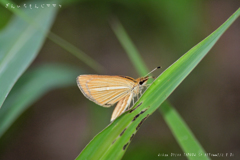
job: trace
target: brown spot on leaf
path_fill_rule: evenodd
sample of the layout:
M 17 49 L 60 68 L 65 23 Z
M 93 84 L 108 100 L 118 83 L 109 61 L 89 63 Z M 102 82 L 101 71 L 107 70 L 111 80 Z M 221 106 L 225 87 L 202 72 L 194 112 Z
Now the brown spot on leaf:
M 123 146 L 123 150 L 125 150 L 129 143 L 127 143 Z
M 120 134 L 120 136 L 122 136 L 127 128 L 125 128 Z
M 136 130 L 138 130 L 144 121 L 148 118 L 149 114 L 147 116 L 143 118 L 136 128 Z

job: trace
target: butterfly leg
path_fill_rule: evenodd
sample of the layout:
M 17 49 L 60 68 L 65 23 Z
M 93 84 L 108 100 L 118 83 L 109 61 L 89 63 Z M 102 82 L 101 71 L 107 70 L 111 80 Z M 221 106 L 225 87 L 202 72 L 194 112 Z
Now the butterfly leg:
M 128 110 L 133 107 L 132 106 L 134 106 L 134 96 L 132 99 L 132 105 L 131 107 L 129 104 L 128 109 Z
M 134 101 L 134 96 L 133 99 L 133 106 L 135 102 Z
M 153 82 L 150 84 L 146 84 L 143 86 L 149 87 Z

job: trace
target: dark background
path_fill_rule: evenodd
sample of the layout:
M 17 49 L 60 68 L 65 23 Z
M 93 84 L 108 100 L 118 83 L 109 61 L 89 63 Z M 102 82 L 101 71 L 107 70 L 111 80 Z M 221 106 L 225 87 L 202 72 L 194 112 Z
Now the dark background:
M 161 0 L 159 1 L 112 1 L 108 2 L 88 1 L 76 1 L 67 4 L 63 3 L 51 30 L 55 33 L 82 50 L 99 63 L 106 69 L 101 74 L 127 75 L 135 78 L 139 77 L 128 57 L 113 32 L 108 22 L 112 16 L 118 17 L 141 54 L 149 70 L 160 65 L 164 68 L 153 73 L 156 77 L 182 55 L 221 25 L 240 5 L 240 0 L 225 0 L 195 1 L 189 0 L 173 1 Z M 211 158 L 215 159 L 240 159 L 240 53 L 240 20 L 238 19 L 224 34 L 210 52 L 197 67 L 182 83 L 169 98 L 170 101 L 188 125 L 207 153 L 233 153 L 235 157 L 227 158 Z M 17 120 L 0 141 L 0 159 L 10 160 L 29 159 L 74 159 L 93 137 L 108 125 L 114 107 L 108 109 L 101 107 L 86 99 L 76 85 L 68 88 L 52 90 L 34 104 Z M 161 153 L 183 153 L 162 117 L 157 110 L 143 125 L 129 147 L 122 159 L 162 159 L 157 155 Z M 47 39 L 38 56 L 29 68 L 47 62 L 53 63 L 58 62 L 65 63 L 77 66 L 87 74 L 99 74 L 84 63 L 51 41 Z M 4 17 L 1 23 L 1 29 L 6 23 L 12 14 L 2 6 L 1 9 Z M 185 159 L 185 157 L 170 158 L 168 159 Z

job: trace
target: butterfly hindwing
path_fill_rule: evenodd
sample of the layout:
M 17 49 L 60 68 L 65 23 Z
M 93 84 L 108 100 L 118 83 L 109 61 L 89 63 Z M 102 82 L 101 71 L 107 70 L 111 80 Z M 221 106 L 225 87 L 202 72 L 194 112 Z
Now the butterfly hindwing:
M 130 104 L 133 97 L 133 93 L 129 93 L 129 94 L 120 100 L 117 104 L 112 114 L 111 121 L 115 120 L 118 116 L 119 116 L 127 109 Z

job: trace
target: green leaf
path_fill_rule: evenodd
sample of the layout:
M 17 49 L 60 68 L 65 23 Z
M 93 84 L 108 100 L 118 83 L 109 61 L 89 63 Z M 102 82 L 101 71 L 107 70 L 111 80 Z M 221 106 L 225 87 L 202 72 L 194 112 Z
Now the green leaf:
M 174 107 L 170 105 L 170 103 L 166 100 L 161 106 L 159 111 L 161 112 L 166 122 L 170 128 L 177 141 L 185 153 L 197 153 L 204 154 L 205 152 L 204 150 L 191 131 L 185 123 L 183 119 L 174 108 Z M 130 48 L 135 48 L 133 44 L 129 38 L 128 38 L 127 34 L 122 25 L 121 26 L 119 21 L 117 24 L 116 22 L 114 28 L 113 26 L 114 31 L 117 35 L 121 35 L 122 36 L 117 36 L 121 42 L 122 45 L 126 47 L 123 48 L 128 48 L 127 46 L 131 46 Z M 130 52 L 130 50 L 126 50 L 127 53 L 132 63 L 135 63 L 135 57 L 139 57 L 137 58 L 141 60 L 141 63 L 143 63 L 143 61 L 139 53 L 138 53 L 136 49 L 135 52 Z M 135 68 L 135 69 L 139 71 L 139 73 L 143 73 L 144 72 L 140 69 L 144 67 L 144 66 L 140 63 L 136 63 Z M 142 76 L 146 74 L 145 72 Z M 191 159 L 192 157 L 188 158 Z M 127 41 L 124 40 L 127 39 Z M 128 43 L 128 42 L 130 42 L 132 43 Z
M 240 13 L 240 9 L 238 9 L 228 20 L 215 31 L 202 41 L 190 50 L 180 58 L 160 75 L 146 91 L 130 111 L 126 112 L 119 117 L 112 123 L 96 136 L 93 139 L 80 154 L 76 159 L 121 159 L 125 152 L 133 137 L 141 125 L 148 116 L 151 115 L 176 88 L 196 66 L 214 45 L 220 37 L 235 20 L 239 17 Z M 201 159 L 208 159 L 208 157 L 202 156 Z M 191 159 L 199 159 L 199 157 L 194 157 Z
M 64 39 L 54 33 L 50 31 L 48 33 L 48 38 L 56 44 L 70 53 L 74 56 L 90 67 L 94 70 L 100 73 L 104 71 L 106 69 L 96 61 L 89 56 L 78 48 Z M 42 28 L 40 28 L 38 24 L 34 24 L 36 23 L 31 21 L 32 18 L 21 10 L 17 8 L 8 7 L 7 9 L 8 9 L 16 15 L 20 17 L 27 22 L 32 25 L 39 29 L 41 32 Z M 4 7 L 7 4 L 13 4 L 13 6 L 18 6 L 12 2 L 8 0 L 3 0 L 5 1 L 0 1 Z M 57 3 L 61 2 L 61 6 L 63 3 L 65 7 L 65 4 L 69 4 L 73 2 L 73 1 L 62 2 L 61 0 L 56 0 L 51 2 Z M 28 6 L 32 3 L 30 2 L 29 4 L 25 4 Z M 36 4 L 39 6 L 42 4 L 33 3 Z M 42 7 L 41 10 L 44 10 Z
M 0 105 L 1 107 L 5 99 L 13 86 L 26 69 L 31 63 L 34 59 L 39 51 L 42 45 L 54 19 L 56 12 L 57 11 L 55 7 L 51 7 L 43 9 L 23 9 L 22 12 L 29 17 L 30 24 L 24 20 L 16 16 L 14 16 L 7 26 L 1 31 L 0 36 L 0 45 L 1 43 L 0 52 L 0 89 L 1 87 L 0 94 Z
M 72 44 L 60 37 L 52 32 L 49 32 L 48 38 L 61 47 L 76 57 L 84 63 L 88 65 L 91 68 L 99 73 L 101 73 L 106 69 L 96 61 L 89 56 L 84 52 L 82 51 L 78 48 Z
M 177 141 L 180 146 L 183 150 L 184 153 L 190 153 L 199 155 L 203 155 L 200 157 L 203 159 L 208 159 L 208 157 L 202 156 L 206 154 L 205 153 L 204 149 L 201 146 L 198 141 L 193 134 L 184 121 L 180 116 L 176 110 L 166 101 L 164 101 L 161 105 L 159 109 L 162 114 L 164 119 L 168 125 Z M 199 159 L 199 157 L 197 157 L 197 158 L 193 156 L 191 158 L 189 155 L 188 159 Z
M 69 66 L 57 64 L 44 64 L 40 66 L 33 69 L 29 70 L 21 77 L 13 88 L 2 107 L 0 111 L 0 123 L 1 121 L 0 130 L 0 138 L 4 133 L 21 114 L 34 102 L 43 96 L 47 92 L 55 88 L 64 87 L 71 85 L 77 85 L 75 80 L 77 76 L 81 73 L 75 68 Z
M 148 73 L 148 69 L 147 68 L 138 51 L 132 42 L 130 38 L 125 30 L 121 24 L 117 19 L 116 19 L 112 21 L 111 24 L 113 30 L 118 39 L 125 50 L 134 66 L 138 72 L 139 75 L 144 76 Z

